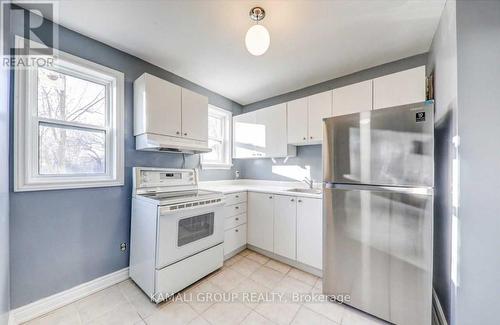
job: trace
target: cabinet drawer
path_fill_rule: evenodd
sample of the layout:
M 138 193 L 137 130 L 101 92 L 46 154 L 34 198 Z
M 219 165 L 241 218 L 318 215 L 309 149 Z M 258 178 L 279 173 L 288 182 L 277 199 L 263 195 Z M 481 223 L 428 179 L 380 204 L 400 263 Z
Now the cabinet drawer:
M 247 222 L 247 218 L 246 213 L 245 213 L 234 216 L 230 217 L 229 217 L 225 219 L 225 230 L 227 230 L 246 223 Z
M 239 214 L 246 213 L 247 207 L 246 201 L 241 203 L 232 205 L 228 205 L 224 206 L 224 215 L 226 218 L 234 216 Z
M 235 228 L 231 229 L 225 231 L 224 248 L 224 256 L 239 248 L 245 245 L 247 241 L 246 238 L 246 223 Z
M 226 205 L 232 205 L 244 202 L 248 201 L 247 200 L 247 193 L 245 192 L 236 192 L 238 193 L 225 194 L 225 197 Z

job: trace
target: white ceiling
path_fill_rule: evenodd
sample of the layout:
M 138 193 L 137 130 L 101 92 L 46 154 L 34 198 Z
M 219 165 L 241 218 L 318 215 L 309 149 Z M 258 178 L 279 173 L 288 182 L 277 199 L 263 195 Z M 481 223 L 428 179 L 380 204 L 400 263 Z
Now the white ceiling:
M 341 0 L 321 1 L 210 1 L 63 0 L 59 4 L 58 22 L 62 25 L 143 59 L 244 105 L 364 69 L 428 51 L 442 11 L 445 0 L 370 0 L 348 1 Z M 267 13 L 263 23 L 271 34 L 271 44 L 267 53 L 259 57 L 252 56 L 245 49 L 244 41 L 245 33 L 252 23 L 247 14 L 253 5 L 263 6 Z

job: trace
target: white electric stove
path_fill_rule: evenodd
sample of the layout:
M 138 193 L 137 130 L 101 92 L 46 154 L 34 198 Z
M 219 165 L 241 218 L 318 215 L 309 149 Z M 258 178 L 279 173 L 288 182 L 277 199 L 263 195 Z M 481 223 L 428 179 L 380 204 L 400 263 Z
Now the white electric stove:
M 175 169 L 135 167 L 133 171 L 133 185 L 130 254 L 130 276 L 153 301 L 158 302 L 162 301 L 224 265 L 223 264 L 224 218 L 221 208 L 224 204 L 223 194 L 218 192 L 198 190 L 198 176 L 195 169 Z

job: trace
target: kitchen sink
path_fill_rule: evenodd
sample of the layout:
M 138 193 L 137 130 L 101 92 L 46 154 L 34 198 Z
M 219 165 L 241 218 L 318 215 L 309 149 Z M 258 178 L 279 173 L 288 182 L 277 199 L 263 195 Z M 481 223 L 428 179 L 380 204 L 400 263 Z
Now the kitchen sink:
M 286 191 L 302 193 L 317 194 L 321 194 L 323 190 L 319 189 L 301 188 L 291 188 L 293 189 L 289 189 Z

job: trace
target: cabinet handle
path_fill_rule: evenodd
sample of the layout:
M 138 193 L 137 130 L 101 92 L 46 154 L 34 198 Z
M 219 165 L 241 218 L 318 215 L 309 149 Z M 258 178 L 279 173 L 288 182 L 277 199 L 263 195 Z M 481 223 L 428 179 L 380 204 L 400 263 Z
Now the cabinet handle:
M 239 230 L 237 229 L 235 229 L 235 232 L 239 232 Z
M 239 195 L 236 195 L 235 198 L 239 198 Z
M 301 201 L 303 200 L 298 200 L 299 203 L 303 202 Z
M 292 198 L 291 201 L 292 202 L 296 201 Z
M 311 139 L 313 139 L 312 135 L 310 138 Z
M 240 220 L 238 219 L 240 218 L 235 218 L 236 221 Z
M 303 140 L 306 140 L 308 138 L 304 137 L 303 136 Z
M 175 133 L 178 135 L 181 133 L 178 131 Z
M 187 136 L 187 133 L 184 133 L 184 136 Z
M 269 199 L 272 199 L 273 197 L 274 196 L 269 196 Z
M 239 209 L 239 206 L 236 206 L 235 209 Z

